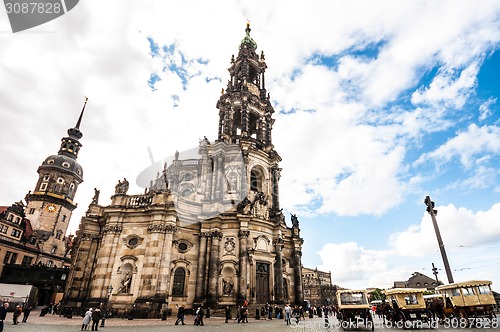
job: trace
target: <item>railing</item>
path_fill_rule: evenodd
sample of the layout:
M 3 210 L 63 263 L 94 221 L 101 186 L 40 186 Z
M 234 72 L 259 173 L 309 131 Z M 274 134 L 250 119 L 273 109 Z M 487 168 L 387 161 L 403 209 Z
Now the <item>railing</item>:
M 150 205 L 152 202 L 152 196 L 148 195 L 132 195 L 134 196 L 129 196 L 129 200 L 127 206 L 134 207 L 138 207 Z

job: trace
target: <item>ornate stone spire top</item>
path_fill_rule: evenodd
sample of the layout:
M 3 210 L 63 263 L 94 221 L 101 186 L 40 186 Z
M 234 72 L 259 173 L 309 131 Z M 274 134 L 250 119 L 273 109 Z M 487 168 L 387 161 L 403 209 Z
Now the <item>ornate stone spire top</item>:
M 257 49 L 257 45 L 255 41 L 250 37 L 250 31 L 251 31 L 250 27 L 250 23 L 251 22 L 247 21 L 247 26 L 245 30 L 246 31 L 246 35 L 240 44 L 240 49 L 246 46 L 251 50 L 254 51 Z

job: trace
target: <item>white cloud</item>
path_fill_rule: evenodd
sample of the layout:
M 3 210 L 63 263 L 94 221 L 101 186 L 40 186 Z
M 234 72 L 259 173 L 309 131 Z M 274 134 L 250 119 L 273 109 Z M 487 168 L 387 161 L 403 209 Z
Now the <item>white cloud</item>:
M 429 160 L 438 163 L 445 163 L 449 161 L 454 157 L 458 157 L 463 167 L 467 168 L 475 167 L 489 160 L 484 158 L 484 154 L 494 155 L 498 155 L 500 151 L 500 128 L 496 126 L 485 126 L 479 127 L 475 124 L 471 124 L 466 130 L 462 131 L 435 150 L 431 152 L 423 154 L 414 164 L 417 165 Z
M 445 69 L 440 71 L 434 78 L 431 84 L 427 88 L 414 92 L 412 96 L 412 103 L 417 104 L 427 104 L 436 106 L 442 103 L 447 106 L 458 108 L 462 107 L 464 105 L 476 83 L 476 77 L 479 71 L 479 68 L 477 64 L 473 64 L 458 73 L 453 70 Z
M 479 109 L 480 113 L 479 120 L 482 121 L 486 120 L 488 118 L 492 115 L 493 115 L 493 110 L 490 108 L 496 103 L 497 99 L 496 98 L 490 97 L 487 101 L 480 105 Z

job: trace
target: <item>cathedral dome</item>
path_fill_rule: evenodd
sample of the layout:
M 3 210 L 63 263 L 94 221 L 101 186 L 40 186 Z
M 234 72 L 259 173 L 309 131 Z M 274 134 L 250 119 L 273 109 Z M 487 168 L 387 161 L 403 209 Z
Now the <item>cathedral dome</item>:
M 76 174 L 80 179 L 83 179 L 83 170 L 76 160 L 72 158 L 61 154 L 56 155 L 51 155 L 45 159 L 40 167 L 47 168 L 52 168 L 69 172 Z

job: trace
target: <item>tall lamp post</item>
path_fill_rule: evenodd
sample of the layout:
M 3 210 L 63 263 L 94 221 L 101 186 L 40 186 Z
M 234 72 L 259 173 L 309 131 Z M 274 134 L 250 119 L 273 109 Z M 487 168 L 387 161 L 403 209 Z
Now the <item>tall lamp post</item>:
M 108 290 L 107 296 L 107 300 L 100 326 L 103 327 L 105 326 L 105 321 L 106 317 L 108 314 L 110 306 L 110 297 L 112 293 L 113 288 L 112 285 L 109 285 Z
M 431 200 L 429 196 L 426 196 L 424 203 L 427 207 L 427 211 L 430 215 L 432 220 L 436 235 L 443 262 L 447 276 L 448 280 L 450 284 L 454 282 L 451 270 L 446 253 L 444 246 L 439 229 L 436 219 L 437 210 L 434 209 L 435 203 Z

